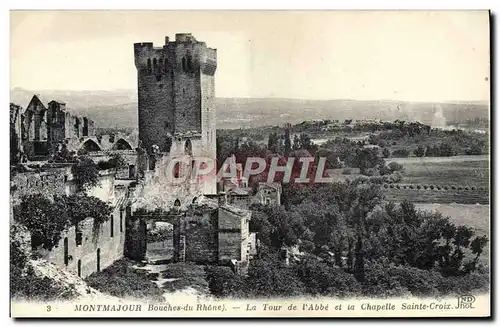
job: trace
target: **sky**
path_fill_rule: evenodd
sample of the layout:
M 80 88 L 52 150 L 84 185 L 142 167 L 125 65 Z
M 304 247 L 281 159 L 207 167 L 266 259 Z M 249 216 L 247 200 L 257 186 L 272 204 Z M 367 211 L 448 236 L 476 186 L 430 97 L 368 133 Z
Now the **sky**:
M 389 99 L 405 101 L 486 101 L 490 99 L 489 20 L 488 11 L 390 11 L 382 12 L 360 11 L 218 11 L 12 11 L 11 16 L 11 88 L 20 87 L 30 90 L 94 90 L 137 89 L 133 52 L 133 42 L 154 42 L 156 46 L 163 46 L 165 35 L 173 39 L 176 33 L 192 33 L 197 40 L 206 42 L 208 47 L 217 48 L 216 97 L 270 97 L 316 99 L 351 99 L 366 100 Z

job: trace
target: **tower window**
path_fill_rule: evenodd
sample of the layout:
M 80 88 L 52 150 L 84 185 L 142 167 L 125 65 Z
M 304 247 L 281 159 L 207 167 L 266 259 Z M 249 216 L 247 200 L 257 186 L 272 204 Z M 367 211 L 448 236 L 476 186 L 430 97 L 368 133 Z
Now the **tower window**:
M 153 69 L 156 73 L 157 67 L 157 61 L 155 57 L 153 60 Z
M 152 74 L 151 60 L 152 59 L 148 58 L 147 63 L 147 71 L 148 75 Z
M 187 71 L 186 59 L 184 56 L 182 59 L 182 69 L 183 71 Z
M 77 246 L 83 245 L 82 244 L 83 235 L 81 231 L 77 231 L 75 235 L 75 241 Z
M 163 60 L 161 57 L 159 60 L 159 71 L 162 71 L 163 65 Z

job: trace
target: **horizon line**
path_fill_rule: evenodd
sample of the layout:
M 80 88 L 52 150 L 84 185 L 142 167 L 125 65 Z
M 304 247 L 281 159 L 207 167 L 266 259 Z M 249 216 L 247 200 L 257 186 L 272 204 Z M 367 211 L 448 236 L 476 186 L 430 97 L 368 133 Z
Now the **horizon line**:
M 363 102 L 372 101 L 387 102 L 418 103 L 482 103 L 490 105 L 492 100 L 414 100 L 402 100 L 385 98 L 375 99 L 371 99 L 341 98 L 331 98 L 327 99 L 313 98 L 299 98 L 289 97 L 269 96 L 265 97 L 261 96 L 254 97 L 250 96 L 215 96 L 215 98 L 222 99 L 239 99 L 278 100 L 290 100 L 313 101 L 342 101 L 340 100 L 349 101 L 354 101 Z M 100 89 L 41 89 L 31 90 L 18 86 L 9 88 L 11 92 L 17 89 L 23 90 L 29 92 L 33 92 L 33 94 L 39 94 L 39 92 L 106 92 L 129 91 L 137 92 L 137 89 L 131 88 Z

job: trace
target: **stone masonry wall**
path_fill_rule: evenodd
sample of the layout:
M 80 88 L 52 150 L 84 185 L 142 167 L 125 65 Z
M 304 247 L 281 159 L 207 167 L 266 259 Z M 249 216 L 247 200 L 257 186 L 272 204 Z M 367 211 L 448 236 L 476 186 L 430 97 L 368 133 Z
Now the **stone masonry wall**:
M 61 238 L 57 246 L 50 251 L 42 251 L 41 254 L 44 259 L 62 268 L 77 274 L 80 266 L 80 275 L 83 279 L 96 271 L 104 269 L 123 257 L 124 253 L 125 235 L 125 216 L 123 212 L 120 220 L 120 209 L 117 208 L 113 211 L 112 218 L 100 225 L 95 226 L 93 217 L 80 222 L 79 229 L 82 233 L 82 245 L 76 245 L 76 227 L 72 227 L 60 236 Z M 65 239 L 67 240 L 68 256 L 67 265 L 65 261 Z

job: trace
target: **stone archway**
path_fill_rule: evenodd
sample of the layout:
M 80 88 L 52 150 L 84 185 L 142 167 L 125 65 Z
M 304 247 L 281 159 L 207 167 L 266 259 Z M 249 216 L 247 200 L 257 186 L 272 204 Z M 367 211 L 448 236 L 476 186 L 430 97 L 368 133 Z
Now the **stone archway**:
M 87 139 L 79 148 L 88 152 L 94 152 L 101 151 L 101 147 L 95 141 L 91 139 Z
M 133 149 L 129 142 L 122 138 L 120 138 L 114 143 L 112 149 L 115 150 L 131 150 Z

